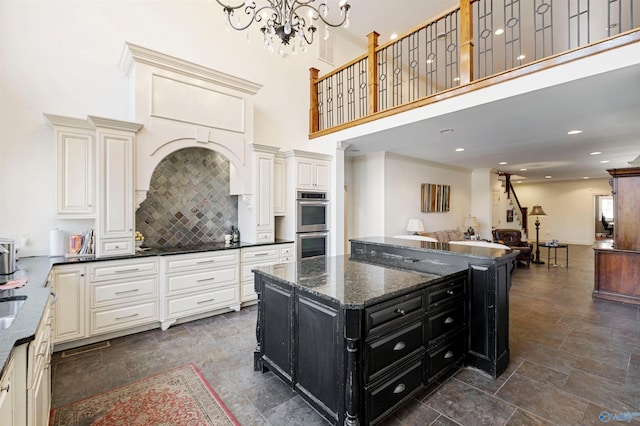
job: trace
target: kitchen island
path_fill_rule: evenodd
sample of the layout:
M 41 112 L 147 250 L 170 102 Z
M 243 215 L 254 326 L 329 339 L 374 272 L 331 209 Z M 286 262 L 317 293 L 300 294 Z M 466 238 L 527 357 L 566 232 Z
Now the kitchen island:
M 255 269 L 255 288 L 258 295 L 258 315 L 256 329 L 258 345 L 254 354 L 254 368 L 258 371 L 272 371 L 283 380 L 333 424 L 376 424 L 430 384 L 463 363 L 480 368 L 495 378 L 508 366 L 508 291 L 517 253 L 509 250 L 409 241 L 390 238 L 352 239 L 352 255 L 304 260 L 300 262 Z
M 333 424 L 373 424 L 384 418 L 422 389 L 455 366 L 461 364 L 465 354 L 466 311 L 465 307 L 467 269 L 443 264 L 434 265 L 430 273 L 418 273 L 383 267 L 343 256 L 302 260 L 301 262 L 264 267 L 254 270 L 259 309 L 256 329 L 258 344 L 255 354 L 255 369 L 263 372 L 270 370 L 291 386 Z

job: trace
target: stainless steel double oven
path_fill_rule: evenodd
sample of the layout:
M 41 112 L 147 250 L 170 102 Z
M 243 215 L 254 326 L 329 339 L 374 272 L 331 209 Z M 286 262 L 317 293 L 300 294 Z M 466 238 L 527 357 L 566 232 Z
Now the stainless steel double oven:
M 326 192 L 308 191 L 297 191 L 296 231 L 297 255 L 298 260 L 314 257 L 321 257 L 328 255 L 329 231 L 329 200 Z

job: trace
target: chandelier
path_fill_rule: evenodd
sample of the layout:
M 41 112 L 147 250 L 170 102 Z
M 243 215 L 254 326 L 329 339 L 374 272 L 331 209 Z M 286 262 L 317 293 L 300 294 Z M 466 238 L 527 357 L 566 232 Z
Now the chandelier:
M 243 1 L 236 5 L 231 5 L 231 0 L 216 0 L 223 8 L 227 28 L 240 31 L 246 29 L 255 22 L 261 25 L 260 30 L 262 32 L 265 46 L 271 53 L 275 52 L 274 41 L 280 40 L 279 53 L 282 57 L 288 56 L 285 50 L 285 46 L 290 46 L 292 53 L 296 54 L 300 50 L 305 53 L 307 45 L 311 45 L 317 28 L 314 23 L 325 24 L 325 40 L 329 36 L 328 27 L 349 26 L 349 14 L 350 6 L 347 0 L 339 0 L 340 17 L 337 22 L 333 22 L 328 18 L 329 8 L 326 2 L 322 2 L 316 7 L 312 5 L 316 0 L 257 0 L 264 3 L 258 6 L 254 0 Z

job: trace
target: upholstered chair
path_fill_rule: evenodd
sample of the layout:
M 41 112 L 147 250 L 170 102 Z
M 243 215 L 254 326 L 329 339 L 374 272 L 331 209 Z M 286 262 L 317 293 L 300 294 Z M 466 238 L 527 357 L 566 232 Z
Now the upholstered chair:
M 503 244 L 514 250 L 519 250 L 520 254 L 515 258 L 519 261 L 525 263 L 529 268 L 530 263 L 533 259 L 533 244 L 529 243 L 526 241 L 522 241 L 522 235 L 520 230 L 514 229 L 495 229 L 492 231 L 494 242 L 496 243 Z

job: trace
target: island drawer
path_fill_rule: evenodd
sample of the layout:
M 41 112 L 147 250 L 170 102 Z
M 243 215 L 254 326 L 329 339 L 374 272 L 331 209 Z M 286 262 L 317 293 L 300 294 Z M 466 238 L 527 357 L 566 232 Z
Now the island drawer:
M 465 353 L 465 341 L 463 333 L 459 333 L 446 341 L 441 345 L 435 347 L 428 352 L 428 361 L 429 363 L 427 371 L 428 380 L 430 381 L 436 378 L 444 371 L 453 364 L 463 358 Z
M 465 293 L 465 279 L 458 279 L 460 280 L 451 281 L 441 285 L 429 289 L 427 293 L 427 301 L 428 309 L 431 311 L 459 299 L 463 298 Z
M 367 343 L 365 350 L 367 381 L 372 380 L 393 368 L 404 359 L 414 355 L 425 347 L 424 340 L 423 321 L 418 321 L 404 327 L 399 330 Z
M 376 332 L 380 329 L 384 327 L 390 326 L 396 322 L 423 317 L 425 313 L 423 302 L 423 292 L 417 292 L 409 295 L 376 305 L 366 309 L 366 322 L 368 335 Z
M 401 369 L 398 373 L 388 376 L 384 379 L 369 388 L 365 388 L 365 405 L 366 419 L 364 424 L 371 424 L 387 414 L 409 398 L 420 388 L 423 382 L 423 359 L 417 359 L 409 364 L 406 368 Z
M 465 307 L 463 303 L 459 303 L 459 304 L 435 314 L 429 314 L 427 322 L 428 337 L 429 345 L 444 337 L 449 333 L 461 328 L 465 323 Z

